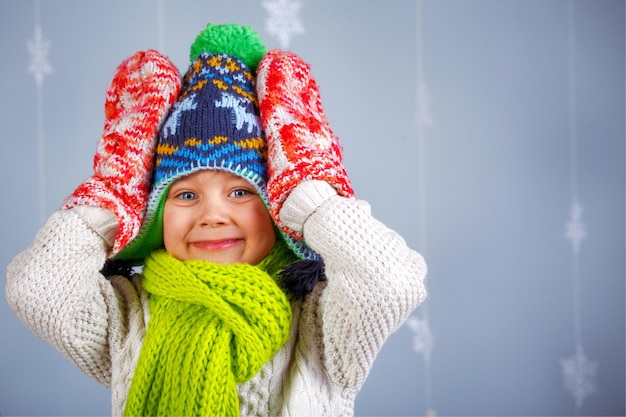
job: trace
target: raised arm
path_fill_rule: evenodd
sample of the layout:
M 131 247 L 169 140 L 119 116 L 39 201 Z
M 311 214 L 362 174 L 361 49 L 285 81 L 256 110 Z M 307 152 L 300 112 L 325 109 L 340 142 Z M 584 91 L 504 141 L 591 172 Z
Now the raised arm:
M 116 254 L 138 233 L 146 206 L 157 131 L 178 93 L 180 81 L 177 69 L 167 58 L 154 51 L 137 52 L 118 67 L 107 92 L 105 107 L 105 127 L 94 158 L 94 174 L 77 188 L 66 200 L 61 211 L 53 214 L 37 235 L 32 245 L 13 260 L 7 268 L 6 292 L 8 303 L 25 325 L 39 337 L 55 347 L 88 374 L 106 385 L 110 385 L 110 343 L 118 341 L 126 328 L 133 288 L 130 280 L 114 285 L 99 273 L 106 259 Z
M 324 258 L 327 280 L 317 302 L 317 313 L 321 325 L 319 337 L 323 343 L 323 359 L 330 378 L 339 385 L 357 390 L 362 386 L 377 354 L 388 337 L 401 326 L 408 316 L 426 297 L 425 285 L 426 265 L 421 255 L 407 246 L 402 237 L 371 216 L 368 202 L 338 196 L 329 184 L 319 181 L 307 181 L 298 186 L 286 200 L 281 214 L 291 227 L 302 230 L 307 244 Z
M 424 284 L 426 266 L 421 256 L 407 246 L 402 237 L 372 217 L 368 203 L 355 200 L 347 173 L 342 164 L 341 148 L 323 112 L 319 90 L 308 65 L 293 53 L 275 50 L 269 52 L 260 63 L 257 78 L 262 123 L 267 134 L 269 176 L 268 191 L 272 214 L 280 228 L 296 238 L 301 238 L 324 259 L 327 281 L 316 288 L 311 297 L 315 302 L 309 304 L 308 315 L 316 315 L 314 321 L 317 327 L 311 336 L 321 342 L 318 353 L 331 383 L 357 391 L 361 387 L 380 348 L 389 335 L 401 325 L 411 312 L 426 296 Z
M 107 303 L 115 299 L 113 287 L 99 272 L 104 264 L 109 247 L 117 232 L 117 219 L 109 210 L 82 206 L 75 209 L 55 212 L 39 231 L 31 246 L 16 256 L 7 267 L 6 295 L 8 303 L 18 317 L 36 336 L 53 346 L 91 377 L 108 386 L 110 382 L 110 357 L 108 353 L 108 312 Z

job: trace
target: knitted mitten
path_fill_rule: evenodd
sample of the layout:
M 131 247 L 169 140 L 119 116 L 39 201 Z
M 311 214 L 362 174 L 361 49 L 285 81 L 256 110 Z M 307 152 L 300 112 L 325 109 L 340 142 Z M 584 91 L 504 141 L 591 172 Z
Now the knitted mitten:
M 180 88 L 180 76 L 177 69 L 169 59 L 154 50 L 138 52 L 120 64 L 109 85 L 106 96 L 104 132 L 98 144 L 94 160 L 94 174 L 77 188 L 64 202 L 63 210 L 80 205 L 95 206 L 108 209 L 116 214 L 120 226 L 111 251 L 111 255 L 116 255 L 138 232 L 145 212 L 150 189 L 154 155 L 158 130 L 164 118 L 178 95 Z
M 280 211 L 285 200 L 296 186 L 305 180 L 322 180 L 332 184 L 339 194 L 346 197 L 352 197 L 354 193 L 347 173 L 342 164 L 342 151 L 337 138 L 333 133 L 323 112 L 318 86 L 310 73 L 310 67 L 295 54 L 274 49 L 264 56 L 259 65 L 257 72 L 257 87 L 262 125 L 267 136 L 268 148 L 268 191 L 270 203 L 270 213 L 280 228 L 295 238 L 302 239 L 302 233 L 289 228 L 280 219 Z

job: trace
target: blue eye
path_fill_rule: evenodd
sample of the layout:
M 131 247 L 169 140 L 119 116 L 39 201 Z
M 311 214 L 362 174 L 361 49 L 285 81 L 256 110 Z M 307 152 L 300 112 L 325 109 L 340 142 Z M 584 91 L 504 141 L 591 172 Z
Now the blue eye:
M 182 200 L 192 200 L 196 198 L 196 197 L 195 193 L 188 191 L 184 191 L 186 192 L 179 193 L 176 197 Z
M 231 195 L 236 198 L 244 197 L 249 195 L 252 194 L 251 191 L 244 189 L 236 189 L 231 192 Z

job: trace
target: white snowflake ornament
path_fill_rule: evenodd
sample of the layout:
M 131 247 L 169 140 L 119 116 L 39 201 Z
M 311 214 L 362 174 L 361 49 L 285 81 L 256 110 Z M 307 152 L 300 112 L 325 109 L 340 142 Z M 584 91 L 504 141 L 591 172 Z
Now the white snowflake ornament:
M 418 353 L 422 353 L 427 361 L 429 360 L 433 347 L 433 338 L 428 320 L 412 316 L 406 321 L 413 334 L 413 350 Z
M 44 77 L 48 74 L 50 74 L 54 71 L 48 61 L 48 51 L 50 46 L 50 42 L 43 40 L 42 31 L 40 26 L 35 27 L 34 39 L 27 41 L 27 45 L 29 53 L 31 56 L 31 61 L 28 70 L 34 77 L 38 87 L 42 86 Z
M 589 361 L 585 354 L 581 345 L 578 345 L 574 354 L 568 358 L 560 360 L 564 382 L 564 387 L 573 395 L 577 409 L 581 407 L 585 398 L 595 391 L 594 381 L 597 369 L 597 363 Z
M 432 115 L 431 108 L 431 96 L 429 91 L 424 83 L 419 83 L 417 91 L 417 125 L 420 130 L 433 126 L 434 122 Z
M 571 242 L 573 253 L 578 253 L 582 242 L 587 236 L 584 222 L 582 220 L 582 215 L 583 207 L 577 202 L 573 202 L 570 208 L 570 218 L 566 226 L 565 237 Z
M 262 3 L 269 15 L 266 20 L 266 30 L 271 34 L 277 37 L 280 43 L 282 49 L 287 49 L 291 40 L 292 36 L 305 33 L 304 27 L 298 16 L 299 11 L 301 7 L 301 3 L 288 0 L 269 0 Z

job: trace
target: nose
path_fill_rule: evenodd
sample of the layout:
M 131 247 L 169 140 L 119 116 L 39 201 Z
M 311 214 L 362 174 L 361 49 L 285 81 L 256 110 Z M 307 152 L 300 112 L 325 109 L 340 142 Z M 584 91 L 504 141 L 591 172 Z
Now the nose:
M 229 218 L 226 202 L 222 198 L 216 197 L 207 198 L 201 203 L 200 223 L 202 226 L 215 227 L 222 225 L 228 224 Z

